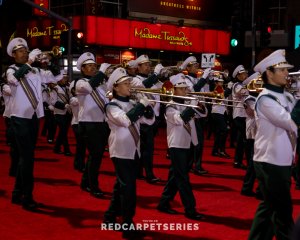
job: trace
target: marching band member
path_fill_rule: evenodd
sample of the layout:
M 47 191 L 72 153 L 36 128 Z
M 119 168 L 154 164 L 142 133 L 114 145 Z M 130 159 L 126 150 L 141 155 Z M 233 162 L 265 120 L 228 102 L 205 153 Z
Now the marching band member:
M 255 115 L 257 130 L 255 137 L 253 158 L 255 171 L 263 197 L 257 209 L 250 233 L 248 239 L 272 239 L 274 234 L 278 240 L 289 239 L 294 225 L 292 210 L 292 202 L 290 190 L 291 184 L 291 166 L 295 156 L 297 131 L 300 124 L 300 102 L 295 100 L 293 96 L 284 89 L 287 82 L 288 73 L 288 69 L 294 67 L 285 60 L 285 50 L 280 49 L 274 52 L 265 58 L 254 67 L 254 71 L 261 72 L 264 83 L 264 89 L 259 95 L 256 101 L 255 110 Z
M 149 125 L 149 124 L 144 123 L 140 125 L 141 137 L 141 164 L 138 169 L 138 178 L 143 180 L 143 168 L 145 169 L 146 177 L 146 181 L 150 183 L 155 183 L 161 180 L 155 176 L 153 172 L 153 166 L 154 144 L 154 137 L 157 125 L 153 124 Z M 147 55 L 141 55 L 134 61 L 137 66 L 137 75 L 132 79 L 131 86 L 134 87 L 141 87 L 158 89 L 162 89 L 162 83 L 158 80 L 158 76 L 161 72 L 164 67 L 160 64 L 156 64 L 153 75 L 150 75 L 151 68 L 150 61 Z M 157 102 L 154 106 L 154 112 L 157 119 L 159 117 L 160 109 L 160 104 Z M 147 93 L 146 97 L 160 100 L 160 96 L 155 96 Z
M 11 89 L 7 82 L 7 80 L 5 74 L 4 75 L 4 81 L 5 81 L 1 86 L 1 93 L 4 100 L 5 110 L 4 108 L 3 117 L 5 118 L 6 130 L 6 137 L 10 147 L 10 161 L 11 159 L 9 171 L 9 176 L 13 176 L 15 177 L 17 173 L 17 168 L 19 161 L 19 154 L 16 141 L 14 135 L 13 128 L 12 130 L 10 115 L 11 109 L 10 111 L 11 105 L 10 107 L 11 101 L 11 95 L 12 97 Z
M 168 104 L 166 110 L 167 134 L 168 147 L 170 153 L 171 165 L 169 171 L 168 181 L 164 189 L 159 203 L 157 207 L 158 210 L 169 214 L 175 214 L 178 212 L 170 207 L 170 203 L 174 198 L 178 191 L 185 209 L 185 217 L 192 219 L 199 220 L 203 218 L 203 215 L 197 212 L 195 208 L 196 203 L 191 184 L 189 180 L 189 161 L 191 144 L 197 145 L 198 143 L 194 119 L 193 118 L 196 113 L 195 109 L 188 107 Z M 187 92 L 187 86 L 184 74 L 180 73 L 169 78 L 174 87 L 174 95 L 185 96 Z M 178 98 L 172 98 L 176 102 L 183 103 L 185 102 Z M 205 108 L 203 108 L 204 112 Z
M 62 79 L 58 81 L 56 85 L 53 89 L 51 96 L 51 104 L 54 108 L 53 113 L 54 111 L 54 116 L 56 123 L 58 127 L 58 134 L 55 143 L 54 150 L 53 148 L 54 153 L 60 154 L 64 153 L 65 156 L 71 156 L 71 154 L 68 139 L 68 131 L 70 123 L 70 112 L 71 110 L 69 102 L 68 86 L 68 79 L 66 75 L 62 78 Z M 61 147 L 63 144 L 64 152 L 61 151 Z
M 243 101 L 248 94 L 247 90 L 244 87 L 243 81 L 248 77 L 248 74 L 243 65 L 238 65 L 233 72 L 232 77 L 236 79 L 237 81 L 232 87 L 232 97 L 234 101 L 240 101 L 241 103 L 233 104 L 238 107 L 233 107 L 233 118 L 234 124 L 237 129 L 237 142 L 234 160 L 233 166 L 236 168 L 246 169 L 246 166 L 242 163 L 244 155 L 245 150 L 246 134 L 246 113 L 242 103 Z
M 155 119 L 153 110 L 149 103 L 148 99 L 144 97 L 137 103 L 129 99 L 130 95 L 130 85 L 131 77 L 128 76 L 125 69 L 121 68 L 117 68 L 111 75 L 107 83 L 108 90 L 112 91 L 113 95 L 113 99 L 106 105 L 106 113 L 111 131 L 109 138 L 109 153 L 115 167 L 116 175 L 116 180 L 110 205 L 104 216 L 104 223 L 114 223 L 116 220 L 116 216 L 122 214 L 124 224 L 132 224 L 135 213 L 136 205 L 136 179 L 138 162 L 141 155 L 140 148 L 139 125 L 142 123 L 153 124 Z M 123 232 L 123 237 L 127 238 L 135 234 L 134 232 L 128 230 Z
M 34 159 L 34 151 L 38 134 L 39 118 L 44 116 L 42 97 L 42 84 L 54 78 L 60 79 L 61 77 L 59 73 L 56 77 L 49 71 L 40 70 L 32 67 L 31 65 L 42 52 L 38 49 L 34 49 L 28 55 L 28 49 L 27 42 L 21 38 L 14 38 L 7 46 L 7 54 L 15 59 L 15 64 L 11 65 L 6 72 L 7 80 L 11 89 L 11 121 L 20 157 L 14 189 L 12 195 L 12 204 L 22 204 L 23 208 L 27 210 L 35 210 L 38 206 L 33 197 L 33 193 L 34 179 L 33 175 Z
M 126 71 L 129 76 L 134 77 L 136 76 L 137 68 L 137 64 L 135 60 L 132 60 L 128 61 L 128 62 L 126 66 Z
M 99 187 L 98 177 L 99 173 L 99 170 L 109 135 L 109 128 L 105 118 L 105 104 L 109 102 L 106 96 L 106 87 L 104 81 L 106 77 L 104 73 L 108 66 L 108 64 L 102 64 L 98 73 L 94 55 L 90 52 L 86 52 L 79 57 L 77 63 L 77 69 L 81 71 L 83 77 L 77 81 L 75 89 L 79 104 L 79 112 L 78 116 L 79 126 L 79 131 L 81 135 L 86 137 L 87 148 L 89 152 L 89 156 L 81 182 L 81 188 L 86 191 L 90 192 L 91 195 L 97 198 L 101 198 L 104 194 Z
M 259 92 L 251 91 L 244 101 L 244 106 L 247 114 L 246 119 L 246 152 L 247 166 L 247 170 L 243 181 L 243 185 L 241 190 L 241 194 L 245 196 L 249 196 L 251 197 L 260 195 L 259 188 L 257 188 L 256 193 L 253 190 L 254 185 L 256 176 L 253 163 L 254 145 L 254 140 L 256 132 L 256 126 L 254 113 L 255 109 L 255 103 Z M 260 74 L 257 72 L 255 72 L 242 83 L 246 86 L 253 80 L 258 78 Z
M 197 92 L 204 91 L 203 89 L 207 84 L 207 78 L 211 72 L 210 68 L 205 69 L 203 74 L 200 79 L 197 76 L 197 72 L 199 68 L 199 64 L 194 56 L 190 56 L 183 62 L 179 68 L 182 70 L 186 70 L 188 74 L 185 76 L 187 85 L 190 92 Z M 209 172 L 202 167 L 202 160 L 204 144 L 204 130 L 203 130 L 205 123 L 205 118 L 201 118 L 197 115 L 195 118 L 196 131 L 197 129 L 198 144 L 195 146 L 193 146 L 193 155 L 190 165 L 193 172 L 198 175 L 202 175 Z M 195 169 L 192 168 L 193 162 L 195 162 Z
M 212 118 L 215 132 L 215 136 L 214 143 L 212 150 L 212 156 L 224 157 L 225 158 L 230 158 L 229 154 L 225 151 L 226 145 L 227 131 L 228 133 L 226 115 L 227 107 L 218 103 L 227 104 L 226 100 L 219 99 L 221 100 L 211 100 L 213 101 L 211 102 L 216 103 L 212 105 L 211 118 Z M 218 87 L 223 88 L 224 79 L 218 77 L 214 79 L 216 83 L 216 88 Z
M 78 119 L 79 109 L 79 103 L 75 90 L 75 85 L 78 80 L 73 80 L 70 84 L 69 91 L 70 105 L 72 113 L 72 117 L 71 124 L 74 134 L 76 143 L 76 148 L 74 156 L 74 161 L 73 165 L 75 169 L 81 172 L 84 172 L 85 166 L 86 145 L 85 137 L 81 135 L 79 131 L 79 123 Z

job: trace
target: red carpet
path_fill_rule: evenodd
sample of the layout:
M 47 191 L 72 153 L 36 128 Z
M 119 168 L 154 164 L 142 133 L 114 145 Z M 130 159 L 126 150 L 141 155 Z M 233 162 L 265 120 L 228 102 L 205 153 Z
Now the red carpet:
M 92 197 L 87 193 L 80 190 L 79 186 L 81 174 L 73 169 L 73 158 L 54 154 L 52 150 L 53 145 L 49 145 L 41 136 L 36 153 L 35 174 L 35 185 L 34 194 L 35 200 L 43 204 L 42 208 L 35 213 L 25 211 L 19 206 L 10 204 L 11 194 L 15 178 L 8 176 L 9 160 L 9 152 L 4 140 L 4 125 L 3 118 L 0 118 L 0 157 L 1 161 L 0 176 L 0 239 L 9 240 L 17 239 L 28 240 L 53 239 L 57 240 L 70 239 L 86 240 L 103 239 L 121 239 L 121 232 L 100 230 L 100 225 L 102 221 L 104 212 L 107 208 L 110 201 L 110 195 L 115 180 L 113 166 L 106 152 L 101 168 L 99 180 L 100 186 L 107 194 L 107 199 L 97 199 Z M 197 203 L 197 210 L 206 215 L 206 219 L 199 222 L 186 219 L 183 215 L 183 208 L 178 194 L 172 206 L 182 214 L 173 216 L 161 213 L 155 209 L 160 197 L 165 182 L 158 185 L 149 185 L 144 181 L 138 180 L 138 196 L 135 223 L 147 223 L 154 222 L 158 224 L 171 223 L 193 223 L 198 224 L 198 230 L 147 230 L 145 239 L 152 239 L 159 240 L 168 239 L 239 240 L 247 238 L 253 217 L 258 204 L 258 200 L 240 195 L 242 181 L 245 171 L 232 168 L 232 159 L 227 160 L 210 156 L 212 140 L 205 140 L 204 166 L 210 173 L 204 176 L 190 175 Z M 155 174 L 163 180 L 167 179 L 169 160 L 165 158 L 166 154 L 166 142 L 165 129 L 161 129 L 156 139 L 155 160 Z M 292 192 L 294 203 L 294 218 L 298 217 L 300 210 L 300 191 L 295 191 L 293 181 Z M 69 131 L 72 152 L 74 153 L 74 142 L 73 133 Z M 233 156 L 233 149 L 227 151 Z

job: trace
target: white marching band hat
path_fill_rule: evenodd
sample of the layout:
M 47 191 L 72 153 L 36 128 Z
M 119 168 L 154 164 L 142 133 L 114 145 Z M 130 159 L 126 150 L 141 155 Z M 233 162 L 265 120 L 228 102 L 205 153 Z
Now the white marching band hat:
M 149 57 L 146 55 L 142 55 L 138 57 L 135 61 L 136 61 L 136 65 L 137 65 L 150 62 Z
M 260 73 L 258 72 L 256 72 L 254 73 L 247 78 L 241 83 L 246 86 L 247 85 L 254 79 L 258 79 L 260 75 Z
M 294 66 L 290 64 L 286 61 L 285 55 L 285 51 L 284 49 L 280 49 L 275 51 L 261 61 L 254 67 L 254 71 L 259 72 L 262 74 L 270 67 L 277 68 L 293 68 Z
M 95 57 L 92 53 L 88 52 L 87 52 L 85 53 L 84 53 L 78 58 L 77 63 L 77 69 L 80 70 L 81 70 L 82 65 L 92 63 L 96 64 Z
M 188 65 L 190 65 L 198 63 L 196 57 L 192 56 L 189 57 L 181 64 L 179 68 L 182 70 L 185 70 Z
M 237 75 L 238 74 L 245 72 L 247 72 L 243 65 L 238 65 L 233 72 L 232 76 L 234 79 Z
M 137 68 L 138 63 L 137 65 L 136 60 L 130 60 L 129 62 L 128 60 L 127 67 L 130 68 Z
M 21 38 L 15 38 L 13 39 L 9 42 L 9 43 L 7 47 L 7 54 L 12 57 L 12 53 L 18 49 L 22 48 L 26 48 L 29 52 L 28 45 L 25 39 Z
M 173 85 L 175 87 L 187 87 L 185 76 L 183 73 L 179 73 L 170 77 L 170 81 Z
M 108 91 L 112 91 L 115 84 L 118 84 L 126 80 L 130 80 L 133 79 L 129 76 L 124 68 L 118 67 L 120 68 L 115 69 L 110 76 L 107 82 L 107 87 Z

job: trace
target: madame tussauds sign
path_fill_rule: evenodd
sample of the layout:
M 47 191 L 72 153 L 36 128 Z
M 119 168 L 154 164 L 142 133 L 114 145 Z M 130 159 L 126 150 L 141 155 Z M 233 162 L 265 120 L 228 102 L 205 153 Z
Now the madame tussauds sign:
M 146 27 L 144 28 L 138 29 L 140 28 L 135 28 L 134 33 L 134 37 L 136 37 L 142 39 L 155 39 L 167 41 L 169 44 L 174 45 L 188 46 L 192 46 L 192 42 L 189 41 L 184 32 L 180 31 L 174 34 L 168 31 L 161 31 L 158 33 L 152 33 L 150 29 Z

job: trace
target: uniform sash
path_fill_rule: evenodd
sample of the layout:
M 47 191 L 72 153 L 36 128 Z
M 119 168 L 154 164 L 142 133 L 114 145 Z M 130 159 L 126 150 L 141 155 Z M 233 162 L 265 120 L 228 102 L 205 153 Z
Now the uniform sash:
M 98 92 L 99 91 L 93 90 L 91 93 L 91 95 L 93 99 L 96 103 L 102 112 L 105 113 L 105 103 L 104 101 Z
M 20 80 L 20 84 L 22 87 L 26 95 L 32 106 L 34 110 L 36 110 L 38 105 L 38 101 L 35 95 L 33 90 L 28 82 L 29 81 L 25 78 L 21 78 Z

